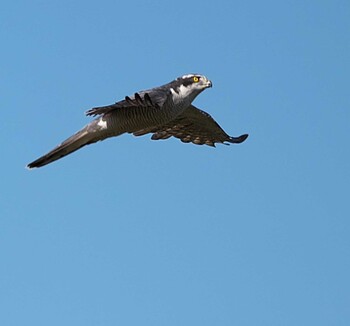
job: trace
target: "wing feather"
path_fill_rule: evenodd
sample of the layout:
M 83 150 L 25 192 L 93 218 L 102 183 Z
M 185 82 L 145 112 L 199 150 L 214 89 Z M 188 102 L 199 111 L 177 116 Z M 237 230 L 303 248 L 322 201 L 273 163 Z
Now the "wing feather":
M 119 109 L 136 108 L 160 108 L 164 103 L 167 99 L 169 93 L 161 88 L 151 90 L 147 91 L 142 91 L 134 94 L 134 96 L 126 96 L 125 99 L 108 106 L 96 107 L 86 111 L 86 116 L 94 116 L 106 114 Z
M 206 145 L 215 147 L 215 143 L 241 143 L 248 137 L 247 133 L 238 137 L 233 137 L 229 136 L 209 114 L 191 105 L 180 115 L 175 119 L 164 125 L 153 128 L 145 129 L 135 132 L 134 133 L 135 136 L 140 136 L 149 133 L 153 133 L 151 139 L 156 140 L 169 138 L 172 136 L 181 140 L 182 142 L 187 143 L 191 142 L 198 145 Z

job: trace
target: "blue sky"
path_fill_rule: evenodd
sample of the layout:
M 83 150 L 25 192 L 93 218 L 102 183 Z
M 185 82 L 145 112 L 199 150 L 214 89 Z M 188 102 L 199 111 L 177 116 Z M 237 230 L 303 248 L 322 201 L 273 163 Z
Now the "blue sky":
M 350 6 L 348 1 L 132 1 L 4 1 L 0 14 L 2 119 L 1 136 L 2 151 L 0 201 L 0 325 L 202 325 L 350 325 L 350 251 L 349 167 Z M 163 84 L 191 71 L 202 73 L 212 80 L 214 87 L 203 92 L 195 101 L 195 105 L 210 113 L 228 133 L 234 136 L 249 132 L 250 136 L 242 145 L 209 147 L 184 144 L 177 140 L 151 141 L 149 136 L 139 137 L 124 135 L 85 148 L 49 166 L 30 171 L 24 166 L 46 152 L 90 121 L 83 113 L 90 108 L 110 104 L 140 90 Z

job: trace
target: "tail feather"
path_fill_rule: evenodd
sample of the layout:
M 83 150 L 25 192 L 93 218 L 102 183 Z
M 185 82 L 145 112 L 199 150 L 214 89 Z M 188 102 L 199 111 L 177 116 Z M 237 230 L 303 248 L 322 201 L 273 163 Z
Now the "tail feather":
M 57 160 L 79 149 L 84 146 L 97 141 L 93 139 L 92 134 L 88 132 L 87 128 L 85 128 L 75 134 L 64 141 L 51 151 L 34 161 L 28 164 L 27 167 L 29 169 L 41 167 Z

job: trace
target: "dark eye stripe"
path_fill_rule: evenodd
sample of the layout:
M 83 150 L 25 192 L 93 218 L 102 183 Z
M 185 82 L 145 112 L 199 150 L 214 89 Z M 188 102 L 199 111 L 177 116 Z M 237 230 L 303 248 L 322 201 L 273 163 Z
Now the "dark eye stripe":
M 182 84 L 185 86 L 187 86 L 194 83 L 198 83 L 200 79 L 200 76 L 193 76 L 185 78 L 182 80 Z M 193 79 L 198 78 L 198 81 L 196 81 Z

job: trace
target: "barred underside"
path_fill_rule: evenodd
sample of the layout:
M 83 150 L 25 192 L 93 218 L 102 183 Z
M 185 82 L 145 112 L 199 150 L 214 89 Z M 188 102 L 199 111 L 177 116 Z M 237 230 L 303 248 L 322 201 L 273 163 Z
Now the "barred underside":
M 163 107 L 136 107 L 122 108 L 110 113 L 105 115 L 103 119 L 107 121 L 107 127 L 106 133 L 108 133 L 108 137 L 121 134 L 126 132 L 131 133 L 139 131 L 139 130 L 153 128 L 160 125 L 163 125 L 174 119 L 177 116 L 178 112 L 172 109 L 173 105 L 170 106 L 169 103 L 167 108 Z

